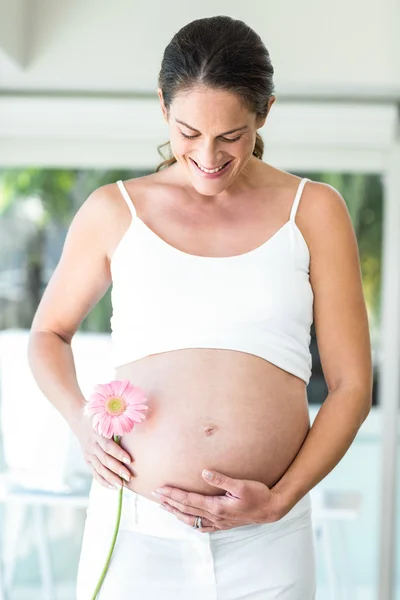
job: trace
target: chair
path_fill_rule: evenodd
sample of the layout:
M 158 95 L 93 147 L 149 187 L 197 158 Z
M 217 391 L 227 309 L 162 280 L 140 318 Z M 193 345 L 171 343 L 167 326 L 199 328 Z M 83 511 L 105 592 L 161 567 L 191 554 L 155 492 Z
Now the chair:
M 4 519 L 3 538 L 0 542 L 0 600 L 6 600 L 12 587 L 17 559 L 18 540 L 32 516 L 31 525 L 38 554 L 42 587 L 41 600 L 52 600 L 56 597 L 54 580 L 52 573 L 48 534 L 45 521 L 46 507 L 69 506 L 82 509 L 87 506 L 92 474 L 82 456 L 78 442 L 61 415 L 44 396 L 39 389 L 30 370 L 27 358 L 28 330 L 5 330 L 0 333 L 0 387 L 1 431 L 5 467 L 0 474 L 0 502 L 11 516 Z M 112 379 L 109 338 L 107 334 L 76 333 L 72 342 L 78 382 L 83 394 L 87 397 L 95 383 Z

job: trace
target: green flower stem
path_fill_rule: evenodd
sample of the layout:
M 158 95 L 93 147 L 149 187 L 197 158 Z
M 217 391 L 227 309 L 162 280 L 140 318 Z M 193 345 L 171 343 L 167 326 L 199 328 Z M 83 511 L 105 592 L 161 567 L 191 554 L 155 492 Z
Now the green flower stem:
M 95 600 L 98 594 L 103 582 L 108 569 L 109 565 L 115 546 L 120 524 L 122 504 L 123 494 L 123 481 L 122 486 L 119 492 L 118 507 L 117 514 L 117 518 L 110 549 L 107 557 L 106 562 L 92 597 L 91 600 Z M 114 436 L 114 440 L 118 445 L 120 442 L 120 436 Z

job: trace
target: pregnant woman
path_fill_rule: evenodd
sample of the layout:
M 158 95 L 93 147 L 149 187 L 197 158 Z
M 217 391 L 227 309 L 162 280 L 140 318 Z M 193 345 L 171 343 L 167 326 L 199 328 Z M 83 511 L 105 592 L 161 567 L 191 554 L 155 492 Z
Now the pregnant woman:
M 78 573 L 77 600 L 90 600 L 105 561 L 115 522 L 119 486 L 125 486 L 119 537 L 98 599 L 177 600 L 313 600 L 316 591 L 314 550 L 312 538 L 310 490 L 340 462 L 370 410 L 372 391 L 371 351 L 356 239 L 344 200 L 333 187 L 288 173 L 263 161 L 263 141 L 258 133 L 274 101 L 273 70 L 268 52 L 259 36 L 242 21 L 219 15 L 194 21 L 179 30 L 165 49 L 157 86 L 162 112 L 169 127 L 172 155 L 148 175 L 105 185 L 91 192 L 72 221 L 59 262 L 33 320 L 29 350 L 30 365 L 40 387 L 66 420 L 79 441 L 93 477 Z M 112 284 L 113 313 L 111 321 L 115 379 L 127 379 L 143 389 L 148 399 L 147 417 L 118 443 L 96 434 L 83 412 L 85 401 L 76 379 L 71 340 L 83 319 Z M 313 321 L 329 393 L 310 429 L 306 388 L 311 375 L 310 328 Z

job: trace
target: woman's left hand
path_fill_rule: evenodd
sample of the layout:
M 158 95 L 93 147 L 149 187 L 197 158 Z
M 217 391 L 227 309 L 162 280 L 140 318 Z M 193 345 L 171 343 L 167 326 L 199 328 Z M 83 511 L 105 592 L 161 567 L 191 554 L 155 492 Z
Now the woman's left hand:
M 225 495 L 206 495 L 190 492 L 166 485 L 154 490 L 166 509 L 188 525 L 193 526 L 196 516 L 202 517 L 202 527 L 196 530 L 205 532 L 228 529 L 249 524 L 265 523 L 277 521 L 284 516 L 285 512 L 282 500 L 278 492 L 268 488 L 265 484 L 257 481 L 234 479 L 213 470 L 211 480 L 205 476 L 206 470 L 201 474 L 208 483 L 225 491 Z

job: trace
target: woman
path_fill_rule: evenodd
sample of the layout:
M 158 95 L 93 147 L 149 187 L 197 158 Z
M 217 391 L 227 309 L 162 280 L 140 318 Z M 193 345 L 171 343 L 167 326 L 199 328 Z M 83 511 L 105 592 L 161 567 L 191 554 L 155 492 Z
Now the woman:
M 90 600 L 107 554 L 115 519 L 118 487 L 124 485 L 123 513 L 115 552 L 98 598 L 183 599 L 309 600 L 315 597 L 315 558 L 312 538 L 310 490 L 332 470 L 346 452 L 370 409 L 372 392 L 371 350 L 356 240 L 344 199 L 332 186 L 300 178 L 263 162 L 263 142 L 256 130 L 263 126 L 273 102 L 273 70 L 268 52 L 258 35 L 242 21 L 220 16 L 195 20 L 179 30 L 165 50 L 157 87 L 163 115 L 169 125 L 172 158 L 163 162 L 151 175 L 99 187 L 86 199 L 72 222 L 59 263 L 43 297 L 32 324 L 29 352 L 31 366 L 39 386 L 68 422 L 94 475 L 78 573 L 78 600 Z M 82 320 L 113 283 L 112 336 L 116 379 L 128 379 L 145 390 L 149 408 L 145 420 L 117 444 L 96 434 L 82 412 L 85 400 L 77 384 L 70 341 Z M 313 319 L 329 394 L 310 429 L 306 388 L 311 374 L 310 329 Z M 166 494 L 153 495 L 158 487 Z M 204 470 L 212 471 L 208 481 Z

